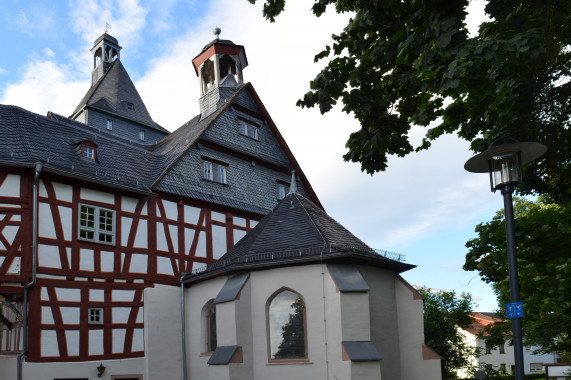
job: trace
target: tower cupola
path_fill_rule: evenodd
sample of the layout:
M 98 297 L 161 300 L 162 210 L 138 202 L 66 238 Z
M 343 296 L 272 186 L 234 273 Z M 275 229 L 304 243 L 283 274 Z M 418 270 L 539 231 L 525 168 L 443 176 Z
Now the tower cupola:
M 93 59 L 92 86 L 100 79 L 112 63 L 120 57 L 120 53 L 121 47 L 116 39 L 105 32 L 96 40 L 92 49 Z
M 196 73 L 199 78 L 201 99 L 200 100 L 200 108 L 202 117 L 206 116 L 214 111 L 222 100 L 226 99 L 221 95 L 221 91 L 236 89 L 244 83 L 242 71 L 248 64 L 244 47 L 239 45 L 235 45 L 231 40 L 223 40 L 219 38 L 221 30 L 215 27 L 214 32 L 216 38 L 202 49 L 201 53 L 195 57 L 192 61 Z

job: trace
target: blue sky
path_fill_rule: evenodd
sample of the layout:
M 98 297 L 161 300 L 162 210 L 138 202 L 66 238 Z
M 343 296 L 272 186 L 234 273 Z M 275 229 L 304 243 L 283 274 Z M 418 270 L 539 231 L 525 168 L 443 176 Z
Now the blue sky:
M 246 0 L 193 1 L 189 0 L 71 0 L 67 1 L 39 0 L 0 0 L 0 103 L 17 105 L 41 114 L 51 111 L 65 115 L 71 113 L 90 86 L 92 63 L 90 48 L 108 23 L 111 27 L 109 33 L 118 39 L 122 48 L 121 59 L 155 121 L 172 131 L 198 113 L 199 86 L 191 61 L 213 37 L 212 31 L 216 26 L 222 29 L 221 37 L 245 46 L 249 64 L 244 73 L 245 80 L 252 83 L 312 184 L 328 213 L 372 247 L 404 254 L 407 262 L 419 266 L 403 275 L 409 283 L 440 289 L 467 292 L 480 299 L 477 311 L 489 311 L 497 307 L 494 293 L 474 273 L 461 270 L 466 252 L 465 242 L 475 236 L 474 227 L 479 223 L 489 220 L 502 205 L 501 195 L 490 193 L 487 176 L 467 173 L 463 168 L 464 162 L 472 156 L 467 143 L 452 135 L 442 136 L 430 150 L 413 154 L 405 158 L 389 158 L 389 170 L 371 176 L 361 173 L 357 164 L 342 162 L 346 137 L 359 126 L 354 119 L 336 109 L 324 116 L 314 109 L 300 109 L 295 105 L 323 64 L 313 62 L 313 56 L 332 40 L 330 35 L 341 30 L 349 16 L 330 13 L 318 19 L 310 14 L 311 1 L 288 0 L 285 13 L 273 25 L 262 18 L 261 4 L 252 5 Z M 474 28 L 483 17 L 482 4 L 473 0 L 469 27 Z M 418 144 L 425 131 L 415 127 L 410 141 Z

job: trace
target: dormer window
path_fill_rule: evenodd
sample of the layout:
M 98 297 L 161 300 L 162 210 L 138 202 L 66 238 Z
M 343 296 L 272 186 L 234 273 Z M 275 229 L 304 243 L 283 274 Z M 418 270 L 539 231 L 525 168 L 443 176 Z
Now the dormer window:
M 213 160 L 209 159 L 205 159 L 203 162 L 203 178 L 206 180 L 225 184 L 227 183 L 226 176 L 226 168 L 227 164 Z
M 139 138 L 141 141 L 145 141 L 145 132 L 144 130 L 140 130 L 139 134 Z
M 255 140 L 259 140 L 258 133 L 259 125 L 256 124 L 241 118 L 239 118 L 240 120 L 240 134 L 246 136 Z
M 110 131 L 114 130 L 113 129 L 113 120 L 111 119 L 107 119 L 106 125 L 106 129 Z
M 94 159 L 95 155 L 95 151 L 94 149 L 90 147 L 84 146 L 83 149 L 83 156 L 87 158 Z
M 86 158 L 88 159 L 95 160 L 96 158 L 96 145 L 90 141 L 86 141 L 81 144 L 81 155 Z
M 134 111 L 134 107 L 135 108 L 133 103 L 129 102 L 123 101 L 123 105 L 125 109 L 126 110 L 130 111 Z

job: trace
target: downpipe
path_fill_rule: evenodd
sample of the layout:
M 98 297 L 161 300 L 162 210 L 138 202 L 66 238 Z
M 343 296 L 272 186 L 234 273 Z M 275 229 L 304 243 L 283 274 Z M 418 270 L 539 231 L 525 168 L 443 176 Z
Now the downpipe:
M 32 220 L 32 280 L 24 287 L 23 310 L 23 331 L 22 352 L 17 357 L 17 380 L 22 380 L 22 363 L 24 358 L 27 354 L 28 346 L 28 300 L 29 290 L 36 284 L 37 274 L 37 251 L 38 229 L 38 187 L 39 179 L 42 168 L 42 163 L 38 162 L 35 166 L 35 175 L 33 185 Z
M 181 319 L 182 341 L 182 360 L 183 380 L 188 380 L 188 374 L 186 346 L 186 328 L 185 307 L 186 301 L 185 303 L 184 288 L 184 284 L 181 277 L 180 285 L 181 291 Z

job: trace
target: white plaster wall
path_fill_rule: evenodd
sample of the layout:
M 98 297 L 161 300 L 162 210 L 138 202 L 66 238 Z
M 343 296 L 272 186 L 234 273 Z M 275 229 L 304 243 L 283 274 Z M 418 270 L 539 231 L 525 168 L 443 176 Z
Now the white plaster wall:
M 262 271 L 252 272 L 250 276 L 252 295 L 253 358 L 254 379 L 327 379 L 327 371 L 325 357 L 326 347 L 340 345 L 340 342 L 329 341 L 325 345 L 324 312 L 324 297 L 331 288 L 326 286 L 324 293 L 323 281 L 332 282 L 329 275 L 322 274 L 322 266 L 318 264 L 285 268 L 278 268 Z M 306 309 L 306 325 L 309 363 L 273 364 L 268 364 L 268 352 L 266 323 L 266 302 L 277 291 L 284 287 L 289 288 L 299 293 L 305 302 Z M 340 326 L 327 323 L 327 331 L 336 329 L 340 330 Z M 332 357 L 331 362 L 336 360 Z M 340 313 L 338 308 L 336 313 Z
M 138 204 L 138 199 L 123 196 L 121 199 L 122 210 L 127 212 L 134 213 L 136 209 L 136 205 Z
M 558 355 L 554 353 L 544 354 L 534 354 L 533 351 L 539 348 L 538 347 L 532 346 L 528 351 L 524 346 L 524 371 L 526 374 L 530 373 L 534 373 L 537 371 L 530 371 L 530 363 L 557 363 Z M 550 375 L 552 374 L 554 367 L 550 370 Z
M 208 379 L 209 373 L 209 367 L 206 363 L 211 356 L 201 355 L 206 349 L 203 333 L 202 310 L 209 300 L 214 299 L 217 295 L 228 278 L 224 276 L 193 285 L 185 291 L 186 336 L 187 356 L 187 364 L 191 379 Z
M 59 206 L 58 208 L 62 227 L 65 240 L 70 241 L 72 240 L 72 223 L 73 219 L 72 208 L 63 206 Z
M 253 379 L 253 364 L 254 360 L 253 355 L 253 339 L 252 335 L 253 331 L 252 320 L 251 295 L 251 283 L 248 279 L 240 291 L 239 298 L 235 301 L 236 321 L 236 332 L 238 344 L 242 347 L 243 363 L 230 365 L 231 378 L 242 379 Z
M 49 204 L 43 202 L 39 202 L 38 213 L 38 233 L 39 237 L 43 237 L 55 239 L 56 235 L 53 218 Z
M 103 192 L 86 188 L 81 188 L 80 195 L 81 199 L 110 204 L 114 204 L 115 196 L 111 193 Z
M 340 293 L 341 303 L 342 329 L 342 341 L 370 341 L 370 328 L 369 301 L 369 292 L 363 292 L 355 293 L 350 292 Z
M 32 363 L 24 362 L 22 370 L 23 380 L 38 380 L 60 378 L 85 378 L 92 380 L 110 379 L 111 375 L 132 374 L 143 375 L 143 379 L 152 379 L 152 377 L 147 376 L 145 372 L 145 358 L 128 359 L 103 361 L 78 362 L 54 363 Z M 6 371 L 1 357 L 0 359 L 0 380 L 12 380 L 16 379 L 16 364 L 15 360 Z M 101 363 L 106 367 L 106 371 L 102 377 L 97 377 L 97 368 Z M 12 373 L 12 366 L 14 369 Z
M 177 204 L 171 201 L 166 200 L 162 200 L 162 203 L 164 207 L 166 215 L 167 218 L 171 220 L 175 221 L 177 220 L 178 212 Z M 160 211 L 158 209 L 157 211 L 157 215 L 160 215 Z
M 381 380 L 381 362 L 351 362 L 351 380 Z M 423 379 L 422 377 L 417 380 Z
M 440 360 L 423 360 L 422 347 L 424 340 L 423 299 L 414 299 L 414 292 L 397 278 L 394 279 L 395 283 L 396 301 L 398 317 L 398 329 L 400 342 L 401 366 L 402 380 L 414 380 L 422 378 L 438 380 L 441 379 Z M 437 371 L 429 370 L 433 363 L 428 362 L 436 362 Z
M 200 211 L 200 209 L 192 206 L 185 205 L 184 208 L 184 219 L 186 223 L 197 224 L 199 219 Z
M 156 284 L 154 288 L 146 288 L 144 292 L 145 306 L 144 314 L 145 328 L 144 334 L 145 354 L 148 359 L 145 365 L 147 375 L 144 379 L 182 379 L 182 349 L 181 326 L 181 300 L 179 287 L 160 285 Z
M 504 347 L 505 349 L 503 354 L 499 354 L 499 348 L 497 347 L 491 350 L 491 354 L 486 354 L 485 347 L 485 339 L 478 339 L 478 346 L 480 349 L 481 355 L 479 359 L 480 365 L 483 368 L 487 364 L 492 365 L 495 370 L 499 370 L 501 364 L 505 364 L 507 373 L 511 373 L 511 366 L 515 364 L 514 351 L 514 347 L 510 345 L 507 341 Z
M 477 338 L 470 333 L 462 329 L 458 329 L 458 331 L 463 337 L 467 345 L 471 347 L 477 347 Z M 465 378 L 471 375 L 469 368 L 461 368 L 457 370 L 458 378 Z M 479 368 L 479 357 L 473 357 L 470 361 L 470 366 L 471 366 L 477 369 Z
M 401 351 L 399 335 L 399 317 L 397 311 L 397 306 L 395 290 L 395 273 L 386 269 L 364 266 L 357 266 L 370 288 L 369 297 L 370 302 L 371 334 L 371 339 L 382 357 L 381 366 L 382 379 L 401 379 Z
M 238 345 L 237 336 L 236 304 L 236 302 L 224 302 L 216 305 L 216 320 L 217 342 L 217 346 L 225 346 Z
M 227 251 L 226 232 L 226 227 L 216 225 L 212 225 L 212 234 L 213 254 L 213 258 L 218 259 Z M 217 213 L 212 212 L 216 215 Z
M 20 175 L 8 174 L 6 178 L 0 187 L 0 196 L 11 197 L 20 197 Z
M 72 202 L 73 198 L 73 187 L 70 185 L 53 182 L 52 184 L 55 192 L 56 198 L 59 200 L 68 202 Z

